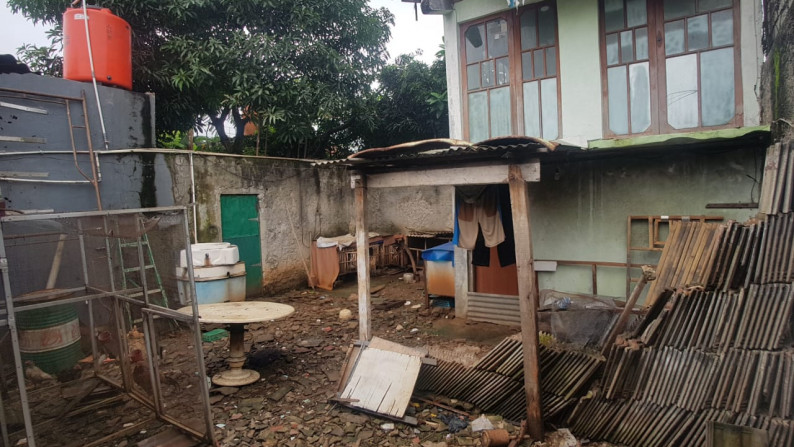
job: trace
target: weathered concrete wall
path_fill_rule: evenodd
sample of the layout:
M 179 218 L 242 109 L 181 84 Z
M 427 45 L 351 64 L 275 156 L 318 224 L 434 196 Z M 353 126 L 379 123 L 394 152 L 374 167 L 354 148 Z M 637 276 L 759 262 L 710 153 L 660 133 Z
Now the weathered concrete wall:
M 454 187 L 450 186 L 443 187 L 414 187 L 379 189 L 369 189 L 368 194 L 368 204 L 369 214 L 372 230 L 383 234 L 394 233 L 405 233 L 411 230 L 452 231 L 454 223 Z
M 705 209 L 708 203 L 750 202 L 757 201 L 761 185 L 752 179 L 760 179 L 763 160 L 763 148 L 736 148 L 723 151 L 651 152 L 569 163 L 545 164 L 542 169 L 541 182 L 530 184 L 534 256 L 538 259 L 626 262 L 627 216 L 632 215 L 720 215 L 727 219 L 744 221 L 756 214 L 758 209 Z M 539 286 L 563 291 L 589 293 L 591 289 L 590 267 L 560 267 L 556 273 L 539 273 Z M 599 268 L 598 294 L 614 296 L 625 296 L 625 270 L 621 268 Z
M 76 151 L 88 151 L 88 145 L 82 101 L 70 101 L 69 110 L 74 128 L 70 132 L 66 105 L 63 99 L 45 95 L 56 95 L 62 97 L 81 98 L 84 92 L 90 132 L 90 141 L 98 154 L 105 149 L 92 84 L 30 74 L 2 74 L 0 78 L 0 92 L 4 93 L 4 102 L 45 111 L 41 113 L 0 107 L 0 136 L 28 138 L 35 142 L 15 142 L 3 141 L 0 145 L 0 164 L 3 175 L 52 181 L 85 181 L 76 168 L 72 153 L 72 135 Z M 135 93 L 115 88 L 99 86 L 99 92 L 110 150 L 155 146 L 155 135 L 153 116 L 154 98 L 150 95 Z M 60 212 L 97 210 L 94 188 L 87 184 L 24 183 L 0 180 L 0 191 L 7 202 L 6 207 L 19 210 L 50 209 Z M 141 206 L 137 194 L 147 175 L 152 178 L 152 168 L 156 163 L 154 155 L 138 169 L 130 171 L 124 160 L 116 156 L 100 155 L 101 192 L 108 201 L 103 203 L 104 208 L 131 208 Z M 78 154 L 78 166 L 88 174 L 92 174 L 87 154 Z M 30 92 L 25 96 L 14 91 Z M 10 154 L 21 152 L 25 155 Z
M 772 124 L 773 136 L 774 140 L 784 140 L 794 138 L 794 0 L 770 0 L 765 2 L 764 45 L 764 50 L 766 57 L 762 71 L 762 116 L 763 122 Z

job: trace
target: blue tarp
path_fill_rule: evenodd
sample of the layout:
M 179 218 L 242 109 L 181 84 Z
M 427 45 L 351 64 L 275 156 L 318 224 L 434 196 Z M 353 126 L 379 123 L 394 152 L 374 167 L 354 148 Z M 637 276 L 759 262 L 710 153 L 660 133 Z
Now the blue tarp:
M 422 253 L 422 259 L 426 261 L 435 261 L 439 262 L 446 261 L 454 261 L 454 242 L 449 242 L 444 244 L 424 250 Z

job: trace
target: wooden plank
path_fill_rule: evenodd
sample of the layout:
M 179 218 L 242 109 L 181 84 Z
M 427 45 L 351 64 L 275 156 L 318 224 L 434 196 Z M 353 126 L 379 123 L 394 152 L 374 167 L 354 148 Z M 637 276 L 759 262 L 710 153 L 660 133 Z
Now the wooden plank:
M 508 165 L 499 165 L 488 164 L 460 167 L 438 168 L 418 169 L 367 175 L 366 182 L 368 188 L 381 188 L 417 186 L 479 185 L 488 184 L 503 184 L 508 182 Z M 519 165 L 510 165 L 519 167 L 524 181 L 540 182 L 540 165 L 538 159 Z
M 533 439 L 543 439 L 543 424 L 541 410 L 541 398 L 540 393 L 538 347 L 538 319 L 537 315 L 538 301 L 533 264 L 533 258 L 530 219 L 530 205 L 527 185 L 520 167 L 512 164 L 509 168 L 509 186 L 515 241 L 516 260 L 518 276 L 520 315 L 521 319 L 521 336 L 523 349 L 524 383 L 527 410 L 528 432 Z
M 362 350 L 359 360 L 340 398 L 350 401 L 350 406 L 368 410 L 393 417 L 403 417 L 410 401 L 422 362 L 420 357 L 372 348 L 367 348 Z
M 356 235 L 357 251 L 358 302 L 359 306 L 359 339 L 365 341 L 371 339 L 371 308 L 370 285 L 369 239 L 367 225 L 367 215 L 366 202 L 367 190 L 364 178 L 360 175 L 353 175 L 351 178 L 351 183 L 355 190 Z
M 777 178 L 778 165 L 780 157 L 780 144 L 774 144 L 767 149 L 760 197 L 759 202 L 759 212 L 766 214 L 772 214 L 772 206 Z
M 415 348 L 409 347 L 378 337 L 373 337 L 369 343 L 368 348 L 376 349 L 420 357 L 424 357 L 428 355 L 427 349 L 423 348 Z
M 781 211 L 783 198 L 785 192 L 786 178 L 788 163 L 788 158 L 789 152 L 778 143 L 775 145 L 779 147 L 779 162 L 777 172 L 777 178 L 774 190 L 772 208 L 772 213 L 777 213 Z

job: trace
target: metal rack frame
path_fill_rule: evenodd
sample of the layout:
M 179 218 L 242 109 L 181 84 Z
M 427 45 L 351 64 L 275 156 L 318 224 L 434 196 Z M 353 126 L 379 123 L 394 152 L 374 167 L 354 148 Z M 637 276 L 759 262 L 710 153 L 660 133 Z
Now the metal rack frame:
M 153 403 L 133 392 L 128 366 L 129 361 L 124 354 L 120 356 L 123 384 L 118 383 L 102 375 L 99 366 L 99 354 L 96 337 L 91 337 L 94 377 L 100 379 L 154 411 L 156 417 L 197 437 L 215 444 L 207 381 L 199 380 L 205 427 L 203 434 L 165 413 L 162 389 L 158 374 L 158 364 L 154 355 L 158 337 L 154 325 L 155 318 L 167 318 L 188 325 L 193 336 L 199 379 L 206 374 L 198 316 L 198 304 L 196 298 L 191 256 L 187 257 L 193 315 L 185 315 L 149 301 L 149 288 L 145 281 L 144 262 L 140 266 L 143 280 L 141 286 L 133 289 L 117 289 L 114 281 L 112 259 L 108 257 L 109 290 L 102 290 L 89 285 L 89 271 L 82 218 L 101 218 L 107 233 L 109 216 L 137 215 L 144 213 L 178 213 L 182 218 L 184 248 L 190 248 L 187 208 L 177 206 L 128 210 L 26 215 L 0 217 L 0 271 L 2 275 L 5 310 L 0 308 L 0 327 L 8 326 L 11 338 L 16 375 L 28 447 L 36 447 L 35 427 L 32 418 L 26 383 L 15 314 L 22 311 L 40 309 L 63 304 L 84 302 L 88 306 L 89 312 L 88 324 L 92 335 L 96 330 L 92 305 L 99 298 L 112 298 L 113 308 L 111 319 L 115 324 L 118 331 L 123 331 L 122 308 L 126 303 L 141 306 L 144 338 L 150 370 Z M 61 218 L 76 218 L 78 223 L 78 237 L 84 286 L 65 290 L 86 293 L 82 296 L 27 304 L 13 298 L 11 286 L 13 279 L 9 274 L 9 266 L 2 224 L 9 222 L 22 222 Z M 2 398 L 0 395 L 0 441 L 7 446 L 11 446 Z M 139 258 L 143 254 L 140 235 L 137 239 Z M 110 441 L 106 437 L 87 445 Z M 38 295 L 38 297 L 54 297 L 55 293 Z M 127 350 L 126 336 L 120 346 Z M 110 244 L 106 238 L 106 248 L 109 252 Z M 135 218 L 136 228 L 139 228 L 139 219 Z M 142 300 L 132 298 L 136 293 Z

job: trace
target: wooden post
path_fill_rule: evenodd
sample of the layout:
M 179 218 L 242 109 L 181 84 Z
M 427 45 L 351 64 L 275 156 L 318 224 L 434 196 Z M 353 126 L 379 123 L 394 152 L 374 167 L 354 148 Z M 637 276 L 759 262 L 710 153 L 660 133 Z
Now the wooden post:
M 611 330 L 602 348 L 602 354 L 606 356 L 617 337 L 623 331 L 631 313 L 635 306 L 638 299 L 647 283 L 656 279 L 656 271 L 651 266 L 642 266 L 642 275 L 622 311 L 618 319 Z
M 515 165 L 509 165 L 508 179 L 514 231 L 519 298 L 523 355 L 524 376 L 527 410 L 527 425 L 529 434 L 534 441 L 543 440 L 543 426 L 541 410 L 539 375 L 538 344 L 538 322 L 537 317 L 538 301 L 533 260 L 530 220 L 530 206 L 527 185 L 522 175 L 520 167 Z
M 367 190 L 363 174 L 354 174 L 351 178 L 351 185 L 355 191 L 356 233 L 357 255 L 358 297 L 359 311 L 359 339 L 368 342 L 371 338 L 371 315 L 370 282 L 369 241 L 368 235 L 366 201 Z

